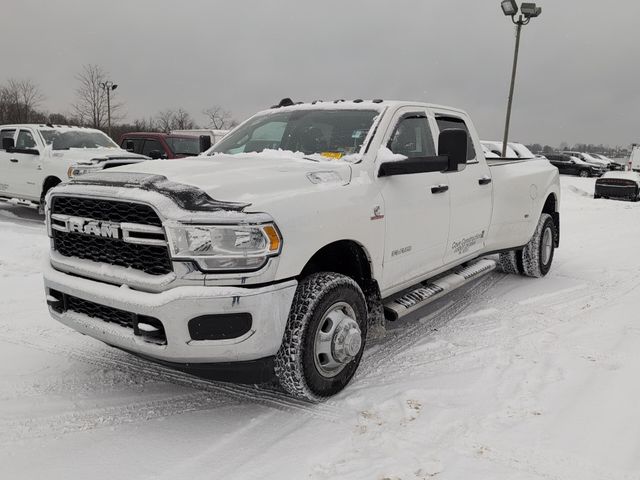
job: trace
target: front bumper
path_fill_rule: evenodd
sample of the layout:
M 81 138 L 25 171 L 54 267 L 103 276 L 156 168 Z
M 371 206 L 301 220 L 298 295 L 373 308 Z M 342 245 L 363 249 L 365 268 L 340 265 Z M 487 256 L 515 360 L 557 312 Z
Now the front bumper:
M 75 330 L 122 349 L 150 358 L 175 364 L 247 362 L 275 355 L 280 347 L 289 312 L 298 281 L 293 280 L 258 288 L 203 286 L 181 286 L 159 293 L 151 293 L 139 291 L 82 278 L 57 271 L 47 264 L 44 273 L 45 290 L 48 296 L 54 291 L 108 307 L 158 319 L 162 323 L 166 336 L 166 344 L 162 345 L 148 341 L 143 337 L 134 334 L 133 329 L 70 310 L 60 312 L 49 306 L 52 317 Z M 204 315 L 229 314 L 248 313 L 252 316 L 251 329 L 241 337 L 222 340 L 192 340 L 188 327 L 189 320 Z

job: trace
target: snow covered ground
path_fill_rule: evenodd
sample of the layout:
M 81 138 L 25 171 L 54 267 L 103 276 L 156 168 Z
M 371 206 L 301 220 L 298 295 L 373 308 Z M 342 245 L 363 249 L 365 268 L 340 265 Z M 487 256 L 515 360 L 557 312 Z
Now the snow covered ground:
M 42 223 L 31 209 L 0 204 L 0 462 L 1 478 L 14 479 L 347 479 L 639 479 L 640 467 L 640 204 L 591 199 L 595 180 L 563 177 L 562 241 L 549 276 L 539 280 L 494 273 L 406 321 L 391 325 L 386 338 L 370 346 L 350 388 L 322 405 L 308 405 L 267 389 L 203 381 L 142 361 L 76 333 L 50 319 L 44 303 L 40 270 L 48 244 Z

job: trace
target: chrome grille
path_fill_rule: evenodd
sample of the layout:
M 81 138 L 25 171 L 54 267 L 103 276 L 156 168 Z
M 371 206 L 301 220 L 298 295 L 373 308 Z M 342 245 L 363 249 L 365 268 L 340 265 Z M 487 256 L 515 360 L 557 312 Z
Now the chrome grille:
M 163 275 L 172 272 L 172 265 L 167 245 L 149 244 L 139 237 L 127 240 L 121 236 L 117 238 L 107 238 L 76 231 L 62 231 L 53 224 L 51 232 L 53 240 L 53 248 L 62 255 L 139 270 L 152 275 Z M 51 208 L 51 217 L 62 216 L 85 218 L 103 222 L 110 222 L 116 225 L 134 225 L 157 227 L 161 227 L 162 221 L 151 207 L 141 204 L 121 201 L 78 197 L 53 196 Z M 160 234 L 162 240 L 154 243 L 163 243 L 164 234 Z

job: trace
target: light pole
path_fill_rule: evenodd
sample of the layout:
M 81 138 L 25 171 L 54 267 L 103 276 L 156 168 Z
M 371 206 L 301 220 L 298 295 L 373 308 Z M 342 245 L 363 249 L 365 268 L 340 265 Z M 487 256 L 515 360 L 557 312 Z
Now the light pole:
M 111 91 L 116 89 L 119 86 L 111 81 L 100 82 L 100 87 L 106 92 L 107 98 L 107 103 L 108 125 L 108 134 L 111 138 L 111 114 L 110 99 L 110 95 Z
M 508 140 L 513 98 L 519 51 L 521 31 L 523 26 L 528 24 L 532 18 L 538 17 L 542 12 L 542 8 L 533 3 L 522 3 L 520 10 L 520 15 L 518 16 L 518 12 L 519 8 L 515 0 L 504 0 L 500 3 L 505 16 L 510 16 L 512 21 L 516 26 L 516 40 L 511 79 L 506 117 L 502 151 L 502 157 L 506 157 L 506 153 Z M 516 20 L 516 16 L 519 18 Z

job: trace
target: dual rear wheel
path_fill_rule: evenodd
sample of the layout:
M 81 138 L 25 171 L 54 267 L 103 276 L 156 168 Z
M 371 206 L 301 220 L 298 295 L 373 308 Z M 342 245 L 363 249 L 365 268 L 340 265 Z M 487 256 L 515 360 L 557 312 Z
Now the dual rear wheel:
M 513 250 L 499 254 L 499 266 L 502 271 L 506 273 L 519 274 L 531 277 L 539 278 L 545 276 L 550 269 L 554 257 L 557 234 L 557 229 L 555 224 L 551 215 L 544 213 L 541 216 L 533 236 L 526 246 L 521 250 Z

